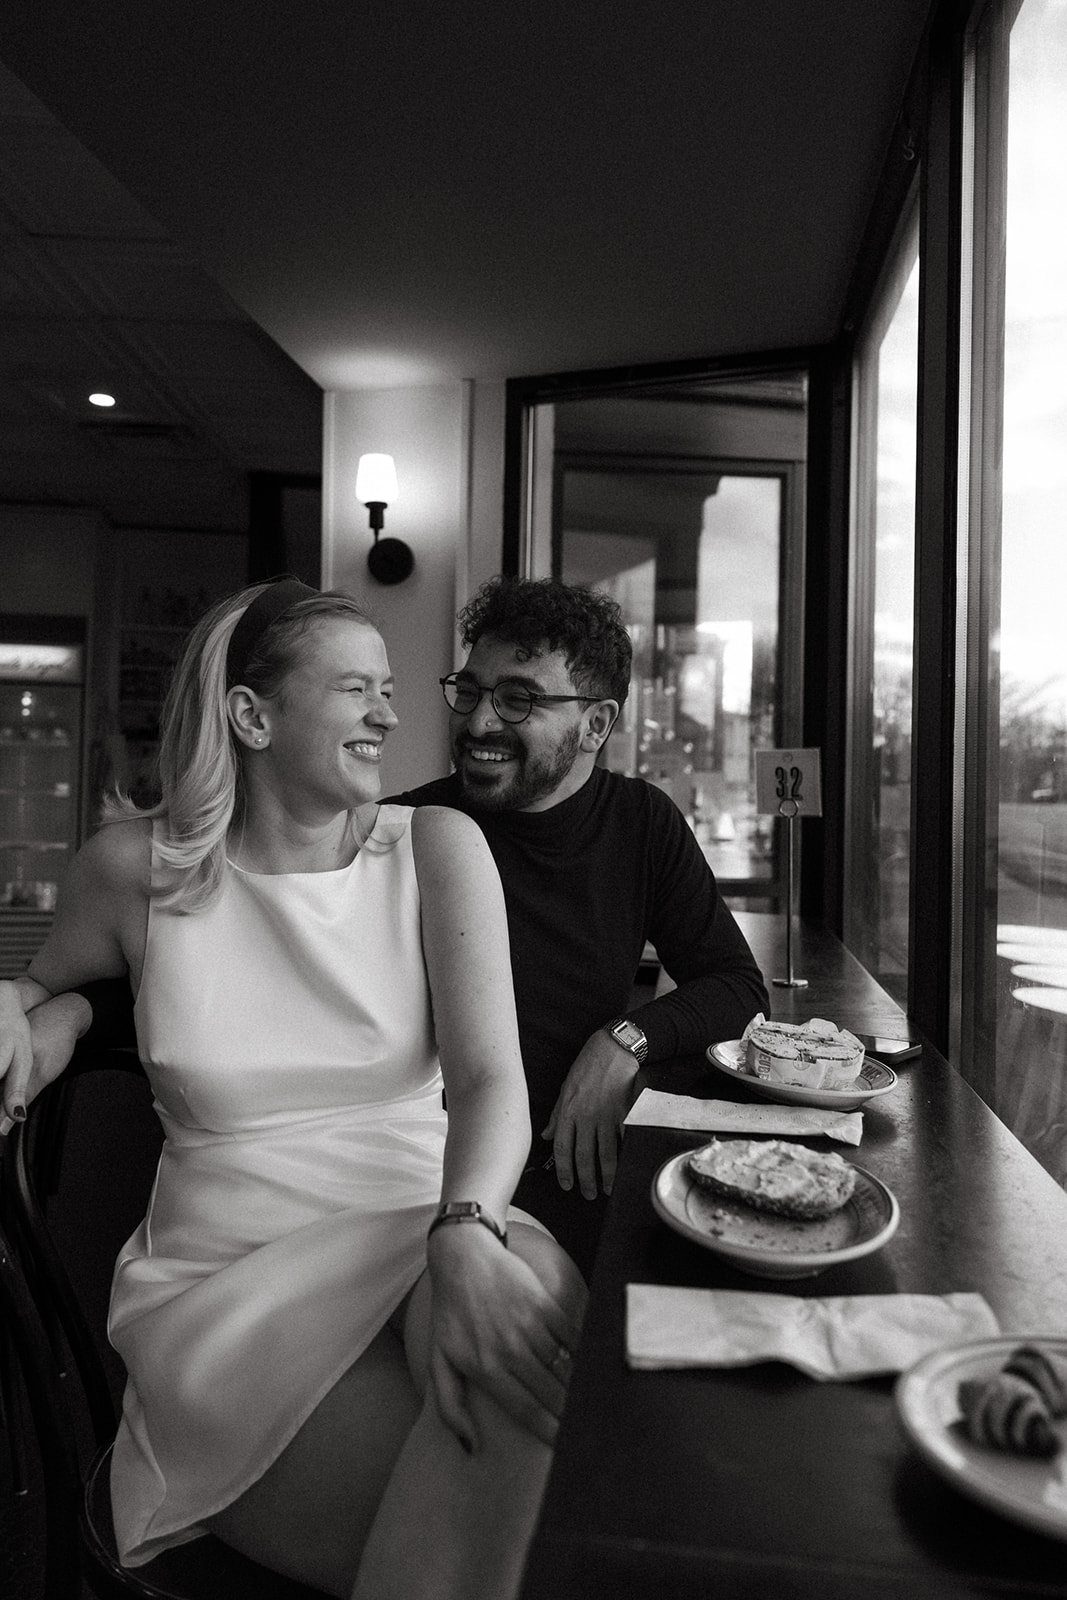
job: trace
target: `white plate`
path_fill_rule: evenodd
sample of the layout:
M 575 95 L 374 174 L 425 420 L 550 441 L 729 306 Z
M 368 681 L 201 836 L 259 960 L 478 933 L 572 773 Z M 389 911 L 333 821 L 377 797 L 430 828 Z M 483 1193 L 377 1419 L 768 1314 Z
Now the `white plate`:
M 963 1430 L 957 1396 L 960 1380 L 991 1375 L 1000 1369 L 1012 1351 L 1028 1341 L 1019 1337 L 981 1340 L 936 1351 L 922 1359 L 898 1380 L 895 1391 L 896 1409 L 906 1436 L 930 1467 L 966 1495 L 1009 1518 L 1054 1537 L 1067 1540 L 1067 1418 L 1052 1424 L 1061 1441 L 1061 1452 L 1049 1460 L 1014 1455 L 974 1444 Z M 1067 1339 L 1037 1337 L 1032 1341 L 1055 1351 L 1067 1360 Z
M 896 1231 L 900 1217 L 898 1202 L 885 1185 L 861 1167 L 854 1167 L 858 1180 L 852 1197 L 841 1210 L 824 1220 L 800 1221 L 761 1212 L 742 1202 L 725 1199 L 696 1184 L 688 1175 L 687 1162 L 693 1151 L 686 1151 L 662 1164 L 654 1179 L 651 1198 L 657 1214 L 675 1231 L 715 1253 L 743 1271 L 756 1276 L 783 1279 L 811 1276 L 841 1262 L 851 1261 L 881 1248 Z
M 865 1056 L 860 1073 L 853 1082 L 840 1089 L 813 1088 L 783 1084 L 760 1079 L 744 1070 L 744 1052 L 740 1039 L 713 1044 L 706 1051 L 707 1059 L 725 1075 L 749 1088 L 759 1096 L 779 1103 L 796 1104 L 836 1110 L 850 1110 L 892 1090 L 898 1081 L 893 1069 L 869 1056 Z

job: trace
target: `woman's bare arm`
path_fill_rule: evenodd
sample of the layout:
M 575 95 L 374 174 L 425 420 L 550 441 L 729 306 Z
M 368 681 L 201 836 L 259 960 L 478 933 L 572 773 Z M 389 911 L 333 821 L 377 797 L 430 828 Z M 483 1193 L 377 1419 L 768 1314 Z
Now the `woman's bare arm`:
M 477 1199 L 501 1225 L 530 1144 L 528 1100 L 516 1022 L 505 907 L 496 867 L 479 828 L 461 813 L 431 806 L 417 810 L 411 821 L 422 908 L 422 936 L 433 1002 L 434 1022 L 450 1114 L 450 1130 L 445 1159 L 442 1199 Z
M 449 1114 L 442 1199 L 475 1200 L 503 1227 L 506 1211 L 530 1144 L 529 1109 L 516 1024 L 505 907 L 495 865 L 479 829 L 461 813 L 423 807 L 413 817 L 413 841 L 422 902 L 423 937 Z M 470 1449 L 478 1444 L 465 1393 L 467 1382 L 481 1386 L 523 1426 L 551 1443 L 564 1393 L 550 1366 L 561 1345 L 573 1347 L 578 1331 L 568 1310 L 557 1304 L 525 1261 L 505 1249 L 485 1226 L 466 1224 L 435 1229 L 427 1248 L 433 1290 L 433 1338 L 429 1379 L 442 1418 Z
M 95 978 L 122 976 L 134 962 L 139 975 L 147 916 L 148 823 L 133 822 L 105 827 L 81 848 L 65 878 L 50 936 L 20 978 L 0 984 L 0 1077 L 3 1081 L 2 1116 L 13 1118 L 22 1114 L 30 1099 L 65 1066 L 77 1040 L 90 1024 L 93 1013 L 84 998 L 66 991 Z
M 150 823 L 137 821 L 106 825 L 88 840 L 72 862 L 59 896 L 56 914 L 48 939 L 28 966 L 27 976 L 53 995 L 94 979 L 120 977 L 130 971 L 139 978 L 146 928 L 150 838 Z

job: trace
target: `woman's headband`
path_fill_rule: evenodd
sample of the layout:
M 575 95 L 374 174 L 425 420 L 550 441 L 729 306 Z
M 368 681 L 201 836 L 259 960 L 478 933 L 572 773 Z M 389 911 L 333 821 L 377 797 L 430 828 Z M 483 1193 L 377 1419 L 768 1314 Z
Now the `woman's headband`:
M 292 577 L 282 577 L 271 581 L 245 609 L 233 630 L 228 645 L 226 663 L 226 683 L 228 688 L 242 681 L 248 663 L 259 640 L 274 621 L 298 602 L 315 597 L 321 592 Z

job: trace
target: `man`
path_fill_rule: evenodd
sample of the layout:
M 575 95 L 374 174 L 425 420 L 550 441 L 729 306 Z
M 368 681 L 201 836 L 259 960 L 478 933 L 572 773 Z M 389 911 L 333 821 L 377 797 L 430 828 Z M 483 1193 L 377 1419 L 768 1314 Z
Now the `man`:
M 443 804 L 463 810 L 480 824 L 498 866 L 506 900 L 520 1034 L 531 1101 L 535 1148 L 514 1200 L 540 1218 L 587 1273 L 591 1265 L 605 1202 L 613 1182 L 621 1124 L 637 1090 L 639 1069 L 738 1035 L 768 1000 L 759 969 L 682 814 L 659 789 L 596 764 L 629 690 L 631 647 L 616 604 L 608 596 L 548 580 L 498 579 L 486 584 L 459 615 L 467 664 L 441 682 L 450 708 L 452 775 L 391 798 L 406 805 Z M 678 987 L 668 994 L 629 1010 L 635 975 L 647 940 Z

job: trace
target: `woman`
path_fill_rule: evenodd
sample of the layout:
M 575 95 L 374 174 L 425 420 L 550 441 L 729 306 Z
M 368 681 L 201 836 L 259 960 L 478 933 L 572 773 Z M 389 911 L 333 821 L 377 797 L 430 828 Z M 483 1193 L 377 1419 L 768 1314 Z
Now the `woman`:
M 167 1136 L 147 1219 L 122 1252 L 114 1276 L 109 1333 L 130 1375 L 114 1456 L 112 1493 L 120 1551 L 131 1565 L 207 1529 L 261 1562 L 340 1596 L 492 1596 L 514 1594 L 546 1474 L 583 1292 L 577 1271 L 537 1223 L 507 1210 L 530 1137 L 499 881 L 478 829 L 457 812 L 377 806 L 382 742 L 396 724 L 385 644 L 351 599 L 287 581 L 248 590 L 214 607 L 194 630 L 168 698 L 160 760 L 163 801 L 147 815 L 121 803 L 72 864 L 51 935 L 23 978 L 0 988 L 0 1062 L 7 1115 L 22 1111 L 31 1074 L 52 1076 L 86 1020 L 72 985 L 129 972 L 141 1051 Z

